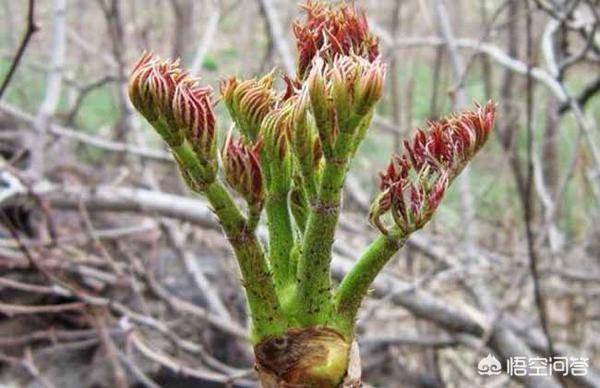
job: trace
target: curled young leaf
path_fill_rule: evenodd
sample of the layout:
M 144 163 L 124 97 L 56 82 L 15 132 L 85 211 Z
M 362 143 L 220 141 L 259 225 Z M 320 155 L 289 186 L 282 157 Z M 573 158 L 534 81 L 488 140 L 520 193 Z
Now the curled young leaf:
M 295 157 L 297 161 L 305 187 L 311 197 L 316 196 L 317 178 L 321 169 L 321 164 L 323 157 L 323 152 L 320 139 L 308 114 L 309 100 L 308 90 L 305 86 L 300 93 L 293 98 L 292 102 L 293 106 L 292 119 L 292 129 L 290 138 Z
M 385 75 L 385 66 L 378 60 L 371 62 L 355 55 L 349 56 L 337 56 L 333 62 L 328 63 L 320 57 L 316 57 L 312 68 L 307 78 L 306 84 L 310 98 L 310 103 L 322 146 L 326 157 L 346 158 L 352 156 L 347 153 L 343 155 L 334 155 L 334 149 L 337 137 L 339 132 L 347 134 L 352 144 L 350 148 L 353 152 L 364 137 L 374 106 L 382 98 Z
M 187 76 L 179 67 L 179 61 L 162 60 L 150 53 L 144 52 L 134 66 L 129 82 L 129 97 L 134 106 L 156 129 L 169 145 L 174 146 L 181 144 L 183 137 L 174 127 L 174 121 L 171 103 L 176 88 Z
M 245 144 L 239 139 L 235 139 L 230 130 L 222 150 L 222 156 L 224 176 L 231 187 L 236 191 L 251 205 L 261 207 L 265 199 L 265 190 L 262 172 L 260 162 L 260 144 L 249 146 Z
M 176 88 L 172 102 L 172 109 L 176 124 L 199 158 L 203 161 L 209 162 L 216 160 L 215 155 L 216 138 L 215 129 L 215 116 L 212 107 L 211 99 L 212 89 L 208 87 L 200 87 L 191 81 L 186 80 L 179 83 Z
M 293 104 L 289 100 L 280 107 L 276 108 L 267 114 L 263 121 L 260 133 L 261 151 L 261 155 L 265 168 L 265 175 L 268 187 L 270 191 L 283 192 L 287 192 L 290 186 L 292 170 L 292 156 L 290 150 L 290 140 L 292 125 Z
M 486 142 L 488 138 L 495 121 L 495 106 L 491 101 L 482 107 L 477 105 L 475 110 L 449 116 L 438 121 L 429 123 L 426 129 L 418 131 L 412 140 L 404 143 L 404 152 L 393 157 L 387 168 L 381 175 L 380 194 L 373 203 L 370 214 L 370 222 L 386 235 L 388 230 L 381 218 L 389 213 L 397 227 L 406 235 L 421 228 L 428 222 L 439 205 L 448 187 Z
M 337 55 L 357 55 L 371 62 L 379 56 L 379 41 L 371 32 L 364 12 L 346 4 L 335 6 L 327 5 L 320 1 L 308 0 L 303 6 L 306 12 L 306 19 L 295 21 L 293 29 L 299 54 L 298 75 L 300 79 L 304 79 L 313 65 L 313 59 L 317 56 L 321 56 L 328 62 L 332 62 Z
M 212 106 L 212 89 L 208 87 L 201 87 L 197 84 L 197 80 L 190 77 L 179 68 L 179 61 L 163 60 L 153 54 L 144 52 L 134 67 L 129 82 L 129 93 L 130 99 L 135 108 L 143 115 L 171 147 L 180 146 L 186 138 L 199 158 L 205 161 L 215 161 L 215 118 Z
M 262 122 L 266 116 L 275 106 L 277 102 L 277 97 L 273 87 L 274 78 L 272 72 L 259 79 L 255 78 L 241 81 L 232 76 L 221 84 L 221 93 L 224 101 L 235 123 L 247 142 L 252 143 L 256 141 Z

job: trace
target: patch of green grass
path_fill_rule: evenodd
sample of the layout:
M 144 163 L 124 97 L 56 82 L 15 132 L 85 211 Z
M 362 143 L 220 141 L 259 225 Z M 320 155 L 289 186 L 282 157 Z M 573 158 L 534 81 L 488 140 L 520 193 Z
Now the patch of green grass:
M 431 103 L 431 94 L 433 78 L 433 72 L 430 64 L 419 61 L 415 64 L 414 71 L 414 91 L 412 113 L 413 118 L 419 123 L 423 123 L 429 117 L 431 109 L 430 105 Z
M 207 71 L 211 71 L 213 72 L 218 71 L 219 67 L 217 58 L 211 55 L 207 55 L 204 59 L 203 61 L 202 68 Z
M 115 99 L 114 90 L 114 85 L 99 88 L 93 91 L 86 96 L 76 117 L 77 128 L 78 127 L 90 133 L 96 133 L 101 126 L 114 125 L 118 119 L 120 114 L 119 108 Z
M 239 53 L 236 48 L 232 47 L 228 47 L 220 51 L 220 56 L 224 59 L 226 59 L 231 60 L 236 59 L 239 57 Z

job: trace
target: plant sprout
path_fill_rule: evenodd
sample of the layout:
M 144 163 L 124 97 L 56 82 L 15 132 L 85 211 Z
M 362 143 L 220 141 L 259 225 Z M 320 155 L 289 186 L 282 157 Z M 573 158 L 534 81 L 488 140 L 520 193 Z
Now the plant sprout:
M 207 199 L 235 253 L 246 293 L 258 374 L 264 387 L 335 387 L 342 383 L 347 373 L 358 310 L 376 276 L 412 233 L 423 227 L 432 217 L 449 186 L 486 142 L 495 120 L 495 105 L 491 103 L 430 123 L 405 144 L 402 154 L 393 156 L 388 168 L 381 175 L 380 193 L 373 203 L 368 220 L 382 234 L 365 251 L 338 286 L 333 283 L 330 272 L 334 237 L 342 203 L 342 189 L 351 162 L 368 131 L 375 107 L 382 97 L 386 68 L 380 59 L 377 38 L 370 32 L 364 12 L 347 5 L 331 6 L 309 0 L 304 6 L 307 18 L 295 22 L 293 27 L 298 49 L 298 69 L 295 78 L 285 75 L 286 89 L 276 91 L 274 71 L 263 77 L 243 80 L 232 76 L 221 83 L 220 94 L 236 127 L 228 133 L 220 154 L 217 148 L 217 133 L 212 88 L 200 85 L 175 63 L 145 52 L 134 67 L 129 84 L 129 92 L 132 103 L 170 147 L 182 176 L 189 188 Z M 257 235 L 257 228 L 264 213 L 267 222 L 268 242 L 264 247 Z

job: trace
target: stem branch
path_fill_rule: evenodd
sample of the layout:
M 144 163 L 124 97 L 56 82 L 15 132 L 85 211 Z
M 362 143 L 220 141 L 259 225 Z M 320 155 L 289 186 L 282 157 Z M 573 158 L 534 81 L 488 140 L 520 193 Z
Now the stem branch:
M 403 246 L 406 240 L 399 228 L 394 227 L 387 236 L 382 235 L 370 244 L 361 257 L 343 279 L 334 297 L 334 304 L 336 315 L 338 320 L 336 323 L 341 331 L 347 335 L 351 335 L 354 326 L 357 313 L 362 302 L 375 278 L 394 254 Z
M 201 190 L 208 200 L 224 231 L 235 253 L 240 268 L 249 306 L 251 312 L 252 326 L 251 337 L 254 343 L 267 336 L 282 335 L 287 325 L 282 315 L 274 283 L 262 247 L 253 230 L 246 220 L 222 183 L 218 178 L 201 185 Z M 205 169 L 195 157 L 189 151 L 189 147 L 182 146 L 172 148 L 176 158 L 182 165 L 182 170 L 192 173 L 198 172 L 204 174 Z M 203 175 L 199 177 L 191 176 L 192 181 L 204 182 L 207 178 Z
M 269 240 L 269 256 L 275 282 L 278 289 L 280 290 L 291 283 L 295 276 L 297 270 L 290 265 L 290 255 L 294 242 L 287 196 L 287 191 L 280 193 L 270 193 L 267 198 L 266 203 L 266 211 L 268 224 Z

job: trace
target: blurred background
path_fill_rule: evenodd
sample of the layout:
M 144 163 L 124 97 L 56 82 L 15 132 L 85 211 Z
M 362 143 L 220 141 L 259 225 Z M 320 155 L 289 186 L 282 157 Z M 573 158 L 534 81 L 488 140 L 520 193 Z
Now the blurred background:
M 291 26 L 302 10 L 297 0 L 22 0 L 0 0 L 0 81 L 11 78 L 0 90 L 0 387 L 191 387 L 256 386 L 246 329 L 245 306 L 236 263 L 208 207 L 186 191 L 165 146 L 129 104 L 126 87 L 130 69 L 144 49 L 176 59 L 218 93 L 219 81 L 232 74 L 251 78 L 275 68 L 293 75 L 296 53 Z M 446 196 L 432 223 L 412 238 L 380 275 L 361 313 L 359 332 L 365 384 L 380 387 L 600 387 L 600 136 L 600 3 L 596 0 L 367 0 L 354 2 L 366 10 L 372 30 L 380 37 L 381 54 L 388 68 L 385 95 L 347 181 L 342 219 L 336 242 L 333 274 L 338 280 L 377 233 L 368 225 L 366 214 L 378 188 L 378 174 L 405 140 L 428 121 L 491 99 L 498 103 L 498 119 L 492 139 Z M 478 373 L 478 362 L 490 353 L 504 363 L 512 357 L 567 357 L 589 365 L 581 376 L 483 376 Z M 231 123 L 221 103 L 217 106 L 221 142 Z

